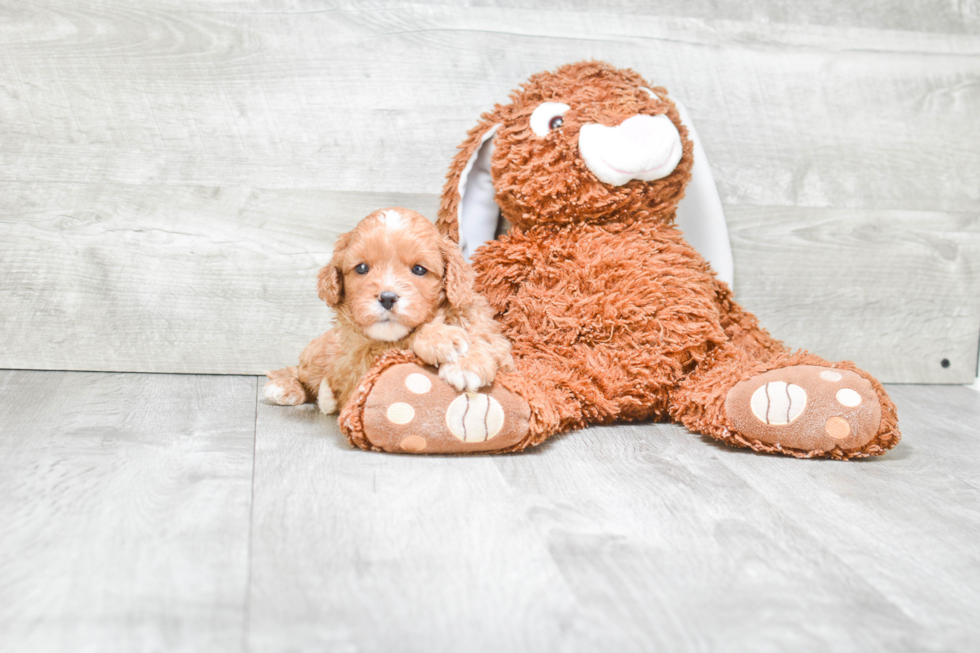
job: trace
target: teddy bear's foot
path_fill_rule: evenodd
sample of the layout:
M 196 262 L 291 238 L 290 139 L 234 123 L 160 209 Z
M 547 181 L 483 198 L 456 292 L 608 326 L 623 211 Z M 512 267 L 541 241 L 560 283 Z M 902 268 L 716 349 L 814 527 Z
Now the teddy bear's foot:
M 528 435 L 530 408 L 524 399 L 496 384 L 477 392 L 459 393 L 439 377 L 433 369 L 410 362 L 403 362 L 386 367 L 376 378 L 366 380 L 370 387 L 351 400 L 340 417 L 340 425 L 352 443 L 363 448 L 400 453 L 450 454 L 509 451 L 519 449 Z
M 800 457 L 827 456 L 838 458 L 860 457 L 882 453 L 896 442 L 876 442 L 880 437 L 887 438 L 888 434 L 882 433 L 882 407 L 879 397 L 870 381 L 852 371 L 813 365 L 799 365 L 769 371 L 739 383 L 728 393 L 725 406 L 726 414 L 734 429 L 733 440 L 759 450 L 784 453 Z

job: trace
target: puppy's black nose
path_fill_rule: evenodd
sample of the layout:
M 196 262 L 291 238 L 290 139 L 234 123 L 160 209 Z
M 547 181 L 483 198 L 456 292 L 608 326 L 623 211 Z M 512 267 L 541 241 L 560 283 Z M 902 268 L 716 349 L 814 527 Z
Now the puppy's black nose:
M 399 298 L 397 294 L 393 292 L 387 291 L 381 293 L 378 298 L 379 303 L 386 309 L 390 311 Z

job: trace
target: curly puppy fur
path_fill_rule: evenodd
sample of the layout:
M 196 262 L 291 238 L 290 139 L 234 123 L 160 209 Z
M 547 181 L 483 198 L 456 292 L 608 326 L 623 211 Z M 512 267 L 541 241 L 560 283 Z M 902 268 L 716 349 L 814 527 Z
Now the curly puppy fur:
M 281 405 L 297 405 L 315 400 L 323 413 L 335 412 L 344 405 L 359 382 L 381 354 L 390 350 L 411 350 L 427 364 L 438 367 L 440 377 L 456 389 L 473 391 L 492 383 L 498 370 L 512 370 L 509 342 L 502 336 L 485 299 L 475 293 L 473 273 L 452 241 L 443 237 L 430 221 L 414 211 L 401 208 L 377 210 L 337 240 L 331 262 L 320 270 L 318 281 L 318 296 L 335 310 L 334 328 L 312 341 L 301 353 L 299 365 L 267 373 L 266 398 Z
M 848 362 L 833 364 L 804 352 L 792 353 L 758 324 L 756 318 L 733 301 L 730 291 L 674 226 L 675 211 L 691 175 L 693 146 L 666 89 L 651 85 L 635 72 L 591 60 L 535 75 L 510 97 L 510 103 L 486 112 L 461 146 L 448 174 L 437 223 L 443 233 L 458 241 L 459 186 L 465 167 L 492 129 L 497 128 L 490 168 L 500 213 L 514 228 L 477 250 L 472 260 L 477 276 L 476 290 L 485 295 L 512 346 L 519 373 L 500 375 L 500 382 L 529 400 L 532 413 L 531 432 L 522 446 L 537 444 L 552 434 L 614 420 L 669 419 L 732 445 L 805 457 L 847 458 L 881 454 L 899 441 L 895 408 L 878 382 Z M 768 370 L 802 364 L 852 369 L 871 381 L 882 405 L 881 426 L 873 440 L 857 449 L 798 450 L 774 447 L 737 433 L 725 413 L 724 398 L 737 383 Z M 613 128 L 636 115 L 667 116 L 679 132 L 684 154 L 670 175 L 655 181 L 633 180 L 618 186 L 601 182 L 589 169 L 580 150 L 579 130 L 591 123 Z M 544 102 L 569 105 L 557 127 L 544 136 L 533 134 L 529 117 Z

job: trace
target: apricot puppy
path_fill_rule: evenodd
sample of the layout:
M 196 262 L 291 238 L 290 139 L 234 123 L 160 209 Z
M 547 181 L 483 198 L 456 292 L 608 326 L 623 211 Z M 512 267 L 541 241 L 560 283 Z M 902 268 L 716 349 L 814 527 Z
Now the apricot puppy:
M 318 296 L 335 310 L 334 328 L 314 340 L 301 352 L 299 365 L 269 372 L 264 394 L 268 400 L 281 405 L 297 405 L 315 400 L 323 413 L 337 412 L 381 353 L 394 349 L 409 349 L 426 363 L 439 368 L 439 377 L 460 391 L 475 391 L 492 383 L 498 370 L 513 370 L 509 342 L 503 337 L 486 300 L 474 292 L 474 276 L 455 243 L 441 235 L 432 222 L 416 212 L 402 208 L 388 208 L 369 214 L 352 231 L 338 238 L 331 262 L 319 271 Z

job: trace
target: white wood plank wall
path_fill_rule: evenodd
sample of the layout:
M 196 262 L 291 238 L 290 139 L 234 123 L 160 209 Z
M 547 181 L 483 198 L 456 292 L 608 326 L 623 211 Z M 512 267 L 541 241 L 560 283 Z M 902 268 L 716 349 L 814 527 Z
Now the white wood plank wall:
M 305 341 L 325 328 L 330 315 L 314 296 L 314 277 L 337 236 L 372 209 L 399 203 L 433 216 L 448 161 L 474 119 L 533 72 L 592 57 L 634 68 L 683 99 L 697 122 L 729 216 L 735 254 L 737 295 L 779 338 L 829 357 L 854 359 L 887 381 L 963 383 L 976 376 L 980 315 L 980 9 L 976 2 L 755 0 L 741 3 L 608 1 L 463 3 L 116 1 L 0 2 L 0 367 L 47 369 L 251 374 L 294 361 Z

